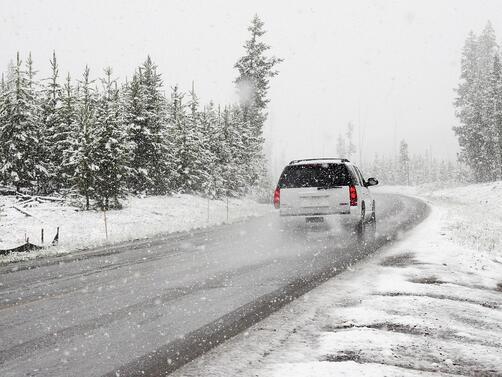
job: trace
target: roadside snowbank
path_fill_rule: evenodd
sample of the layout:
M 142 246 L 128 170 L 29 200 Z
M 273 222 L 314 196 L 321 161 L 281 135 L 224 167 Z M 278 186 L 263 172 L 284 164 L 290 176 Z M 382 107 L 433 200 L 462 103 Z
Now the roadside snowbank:
M 422 198 L 441 207 L 447 206 L 449 214 L 448 225 L 455 240 L 459 243 L 473 248 L 477 250 L 502 250 L 502 181 L 471 185 L 452 188 L 434 188 L 431 184 L 417 187 L 403 186 L 383 186 L 377 189 L 377 192 L 398 192 L 403 194 Z
M 403 240 L 385 248 L 370 259 L 357 265 L 302 297 L 253 327 L 176 372 L 175 376 L 225 376 L 229 375 L 306 377 L 339 376 L 373 376 L 502 375 L 502 230 L 502 182 L 433 191 L 408 190 L 408 194 L 422 197 L 432 205 L 431 215 Z M 382 191 L 404 193 L 403 188 L 382 188 Z
M 220 224 L 227 222 L 226 200 L 208 200 L 200 197 L 189 195 L 175 195 L 141 198 L 131 197 L 124 203 L 125 209 L 107 212 L 108 240 L 106 237 L 103 212 L 95 211 L 76 211 L 70 207 L 49 203 L 39 203 L 32 207 L 25 209 L 34 216 L 29 217 L 12 208 L 17 203 L 14 197 L 0 196 L 0 208 L 4 208 L 0 215 L 0 249 L 6 249 L 23 244 L 26 236 L 33 243 L 40 245 L 41 228 L 44 229 L 45 245 L 49 245 L 55 236 L 57 227 L 60 228 L 59 246 L 31 253 L 17 253 L 6 256 L 0 256 L 0 263 L 31 258 L 42 255 L 50 255 L 66 253 L 79 248 L 98 246 L 115 242 L 148 237 L 161 233 L 182 231 Z M 258 216 L 272 210 L 270 205 L 260 204 L 250 199 L 229 199 L 229 222 L 235 222 L 251 216 Z

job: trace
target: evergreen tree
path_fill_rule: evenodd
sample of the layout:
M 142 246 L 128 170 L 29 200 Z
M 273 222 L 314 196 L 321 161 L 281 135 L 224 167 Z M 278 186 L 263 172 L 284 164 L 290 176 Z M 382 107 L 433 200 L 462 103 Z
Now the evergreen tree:
M 26 61 L 26 70 L 28 78 L 28 85 L 32 93 L 33 97 L 31 104 L 31 115 L 32 121 L 36 126 L 36 136 L 38 140 L 36 152 L 35 151 L 37 161 L 35 171 L 36 191 L 40 193 L 45 193 L 50 192 L 50 165 L 48 162 L 48 155 L 47 150 L 48 146 L 46 136 L 46 130 L 42 112 L 42 104 L 40 84 L 35 79 L 36 72 L 34 68 L 32 56 L 30 52 Z
M 22 188 L 34 189 L 42 176 L 46 174 L 45 168 L 40 165 L 38 154 L 39 132 L 40 128 L 37 102 L 33 79 L 34 73 L 30 62 L 27 71 L 23 69 L 22 62 L 18 52 L 16 61 L 7 84 L 7 90 L 3 92 L 0 101 L 0 142 L 1 154 L 4 160 L 1 172 L 5 182 L 14 185 L 18 191 Z
M 476 181 L 487 181 L 495 179 L 497 174 L 500 170 L 498 166 L 498 155 L 497 132 L 494 119 L 493 88 L 493 80 L 497 73 L 493 72 L 497 46 L 493 29 L 489 22 L 479 37 L 471 32 L 466 40 L 462 54 L 460 83 L 457 91 L 458 95 L 455 104 L 457 108 L 457 115 L 460 121 L 460 126 L 455 127 L 454 130 L 458 137 L 461 151 L 459 156 L 462 162 L 466 163 L 472 170 Z
M 97 95 L 95 90 L 92 86 L 93 82 L 89 77 L 89 68 L 86 67 L 81 81 L 79 82 L 80 86 L 76 109 L 76 114 L 77 136 L 73 144 L 71 162 L 75 166 L 73 181 L 80 194 L 85 197 L 85 208 L 90 210 L 90 200 L 95 196 L 96 190 L 96 172 L 98 168 L 95 157 L 95 139 L 96 119 Z
M 186 163 L 189 173 L 189 184 L 187 187 L 192 193 L 203 193 L 204 182 L 207 182 L 210 178 L 211 172 L 207 169 L 211 159 L 208 146 L 205 144 L 204 139 L 201 113 L 199 109 L 199 100 L 195 92 L 194 85 L 192 82 L 192 89 L 189 94 L 188 108 L 189 112 L 186 121 L 187 137 L 187 142 L 189 157 Z
M 2 120 L 3 116 L 2 112 L 6 110 L 7 102 L 7 96 L 4 96 L 7 90 L 7 86 L 5 80 L 4 73 L 2 72 L 0 83 L 0 127 L 2 127 Z M 0 145 L 0 184 L 7 185 L 7 180 L 5 176 L 3 167 L 6 165 L 6 161 L 3 149 Z M 0 136 L 1 138 L 1 133 Z
M 61 161 L 60 165 L 54 166 L 54 171 L 56 187 L 69 188 L 72 186 L 75 175 L 76 164 L 73 158 L 76 147 L 75 141 L 79 136 L 79 130 L 77 122 L 77 99 L 74 87 L 72 86 L 70 74 L 68 74 L 64 85 L 61 91 L 60 107 L 58 113 L 59 127 L 50 131 L 51 158 L 55 160 Z
M 263 23 L 256 14 L 248 29 L 251 34 L 250 39 L 244 43 L 245 55 L 238 60 L 235 66 L 239 74 L 235 81 L 238 91 L 242 112 L 241 132 L 246 133 L 245 137 L 250 152 L 246 163 L 249 169 L 248 180 L 248 184 L 252 185 L 256 183 L 263 170 L 264 166 L 263 146 L 264 140 L 262 135 L 264 123 L 267 117 L 266 108 L 269 101 L 267 96 L 269 88 L 270 79 L 278 74 L 274 67 L 283 60 L 281 59 L 266 56 L 266 52 L 271 48 L 261 40 L 265 32 Z
M 188 133 L 186 126 L 186 106 L 183 102 L 184 94 L 180 92 L 177 85 L 172 88 L 171 97 L 171 101 L 168 108 L 169 116 L 169 123 L 171 130 L 170 134 L 172 138 L 174 151 L 174 177 L 175 175 L 174 185 L 179 192 L 187 192 L 190 179 L 190 172 L 186 162 L 189 157 Z
M 232 115 L 229 108 L 225 107 L 223 111 L 219 110 L 220 116 L 217 132 L 219 145 L 217 157 L 218 157 L 218 164 L 222 167 L 219 190 L 222 196 L 231 196 L 234 191 L 239 189 L 236 185 L 231 183 L 239 174 L 234 164 L 234 160 L 237 156 L 237 151 L 235 148 L 235 135 L 233 129 L 234 124 L 232 120 Z
M 150 152 L 150 157 L 148 167 L 148 174 L 152 183 L 149 192 L 153 194 L 164 194 L 169 191 L 172 179 L 171 172 L 173 168 L 172 163 L 173 152 L 168 133 L 167 125 L 166 100 L 162 93 L 162 84 L 161 75 L 157 72 L 157 68 L 148 55 L 147 59 L 141 68 L 143 81 L 142 81 L 145 117 L 146 127 L 149 131 L 151 137 Z
M 204 146 L 204 149 L 207 175 L 205 180 L 201 183 L 201 192 L 205 195 L 212 198 L 219 197 L 221 194 L 221 187 L 223 187 L 222 177 L 223 175 L 223 168 L 220 163 L 219 158 L 221 151 L 221 140 L 219 124 L 219 117 L 213 103 L 211 101 L 200 114 L 200 126 L 202 142 Z
M 181 192 L 191 193 L 203 191 L 202 187 L 204 182 L 209 179 L 209 173 L 206 169 L 207 159 L 204 148 L 201 122 L 201 118 L 199 110 L 199 101 L 193 87 L 189 95 L 189 100 L 186 106 L 183 101 L 185 95 L 180 93 L 176 85 L 172 92 L 169 114 L 169 118 L 172 129 L 172 136 L 177 164 L 176 163 L 177 190 Z
M 125 186 L 129 160 L 129 146 L 126 140 L 126 134 L 121 122 L 120 111 L 119 92 L 116 81 L 112 77 L 112 68 L 106 68 L 104 72 L 106 77 L 102 79 L 103 91 L 97 105 L 94 147 L 93 161 L 97 167 L 95 174 L 95 187 L 94 194 L 100 209 L 107 210 L 113 207 L 120 207 L 119 198 L 125 196 Z
M 489 21 L 479 38 L 479 47 L 480 54 L 479 59 L 479 63 L 481 87 L 479 93 L 482 112 L 481 128 L 481 132 L 483 144 L 481 152 L 484 156 L 485 164 L 482 168 L 485 172 L 485 179 L 490 180 L 495 180 L 500 169 L 498 165 L 498 151 L 497 134 L 496 126 L 493 121 L 495 107 L 492 88 L 490 84 L 492 80 L 497 74 L 493 72 L 494 66 L 494 61 L 497 55 L 497 46 L 495 34 L 492 26 Z
M 144 111 L 142 79 L 140 69 L 132 76 L 132 81 L 125 86 L 124 93 L 123 108 L 125 128 L 128 134 L 128 139 L 131 143 L 132 147 L 131 154 L 131 173 L 128 180 L 128 185 L 130 190 L 137 193 L 146 191 L 151 185 L 151 181 L 148 176 L 148 161 L 151 147 L 150 134 L 147 130 L 143 113 Z
M 125 120 L 129 138 L 132 143 L 131 178 L 128 184 L 134 192 L 146 192 L 152 194 L 164 194 L 169 191 L 174 181 L 173 170 L 173 152 L 168 133 L 166 107 L 166 102 L 162 92 L 162 83 L 161 76 L 157 73 L 156 67 L 149 56 L 146 61 L 136 72 L 131 83 L 127 86 L 124 104 Z
M 61 86 L 58 82 L 59 74 L 59 70 L 55 53 L 54 51 L 50 61 L 51 69 L 51 77 L 46 80 L 47 82 L 43 91 L 43 97 L 41 106 L 42 116 L 44 141 L 41 146 L 41 158 L 46 164 L 50 173 L 49 177 L 52 188 L 57 189 L 61 187 L 63 183 L 61 177 L 58 173 L 63 164 L 63 153 L 58 148 L 60 143 L 65 136 L 61 129 L 61 125 L 62 121 L 60 116 L 62 92 Z
M 461 160 L 472 166 L 474 171 L 478 172 L 478 166 L 482 165 L 482 160 L 478 154 L 480 150 L 480 142 L 481 138 L 479 133 L 480 111 L 476 103 L 476 90 L 478 86 L 477 67 L 478 45 L 476 36 L 472 31 L 468 36 L 463 49 L 461 65 L 461 82 L 457 90 L 458 96 L 455 103 L 458 110 L 456 115 L 460 118 L 461 125 L 453 129 L 458 137 L 461 150 L 460 155 Z
M 490 85 L 488 88 L 488 106 L 490 119 L 489 122 L 489 137 L 493 138 L 494 142 L 494 146 L 492 164 L 497 179 L 502 180 L 502 72 L 500 58 L 498 54 L 495 54 L 490 79 Z
M 225 127 L 224 133 L 229 155 L 229 161 L 227 171 L 228 175 L 227 179 L 228 183 L 227 186 L 229 191 L 229 195 L 233 196 L 244 192 L 246 187 L 246 183 L 248 180 L 246 167 L 244 163 L 247 160 L 245 138 L 243 141 L 243 133 L 241 133 L 241 124 L 242 118 L 240 106 L 235 105 L 226 109 L 226 116 L 228 120 L 224 123 Z

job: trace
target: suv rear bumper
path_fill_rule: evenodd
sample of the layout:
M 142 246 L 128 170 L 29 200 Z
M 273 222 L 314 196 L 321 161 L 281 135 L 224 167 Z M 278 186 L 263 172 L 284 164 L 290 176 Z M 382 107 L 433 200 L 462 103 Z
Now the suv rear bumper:
M 301 211 L 303 212 L 281 211 L 279 216 L 284 217 L 295 217 L 300 216 L 298 217 L 326 216 L 336 216 L 351 215 L 350 211 L 345 212 L 325 211 L 316 211 L 314 210 L 310 212 Z
M 352 211 L 340 213 L 341 212 L 330 212 L 308 211 L 308 213 L 303 212 L 299 213 L 295 213 L 290 211 L 280 211 L 280 217 L 281 221 L 289 223 L 304 223 L 313 218 L 323 218 L 326 222 L 330 222 L 337 223 L 344 225 L 353 225 L 357 224 L 360 220 L 361 216 L 358 207 L 353 207 Z

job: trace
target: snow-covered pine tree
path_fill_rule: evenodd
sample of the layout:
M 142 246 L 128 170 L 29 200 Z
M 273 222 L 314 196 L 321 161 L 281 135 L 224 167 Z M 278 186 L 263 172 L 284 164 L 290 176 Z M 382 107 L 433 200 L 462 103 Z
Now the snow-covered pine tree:
M 190 185 L 190 168 L 188 159 L 192 157 L 189 150 L 189 137 L 187 127 L 187 121 L 186 106 L 183 101 L 184 97 L 183 92 L 182 94 L 176 84 L 172 89 L 171 96 L 171 100 L 168 106 L 168 119 L 171 132 L 170 133 L 174 149 L 174 159 L 173 161 L 175 169 L 175 175 L 174 187 L 177 192 L 189 192 L 188 188 Z
M 490 83 L 491 82 L 495 56 L 496 56 L 498 47 L 496 41 L 495 33 L 490 22 L 488 22 L 479 38 L 479 47 L 480 55 L 478 60 L 481 77 L 480 99 L 482 108 L 481 133 L 483 137 L 483 146 L 482 150 L 486 165 L 482 168 L 486 169 L 485 174 L 485 179 L 490 180 L 496 180 L 499 169 L 498 162 L 499 162 L 498 155 L 497 131 L 493 120 L 495 108 L 494 103 L 493 94 Z
M 502 70 L 499 53 L 496 53 L 494 57 L 493 66 L 490 77 L 490 84 L 488 90 L 488 99 L 487 101 L 490 114 L 490 132 L 491 136 L 495 141 L 495 146 L 493 154 L 492 164 L 494 168 L 495 179 L 502 180 Z
M 140 69 L 142 72 L 142 86 L 143 106 L 145 118 L 145 125 L 149 132 L 150 136 L 150 157 L 148 167 L 148 175 L 151 181 L 151 185 L 148 191 L 153 194 L 165 194 L 169 192 L 171 186 L 173 165 L 172 166 L 173 151 L 168 132 L 166 100 L 162 92 L 162 83 L 161 76 L 157 71 L 157 67 L 148 55 L 147 59 Z
M 76 110 L 76 114 L 77 136 L 72 146 L 71 156 L 70 161 L 75 168 L 72 180 L 79 193 L 85 197 L 85 208 L 90 210 L 90 200 L 94 197 L 96 190 L 96 171 L 98 168 L 95 158 L 95 138 L 96 118 L 97 94 L 93 84 L 89 77 L 90 69 L 86 66 L 82 79 L 79 83 L 79 87 Z
M 271 48 L 261 40 L 266 31 L 263 29 L 264 23 L 255 15 L 248 30 L 251 34 L 250 39 L 244 43 L 245 52 L 244 56 L 239 59 L 235 65 L 239 74 L 235 81 L 237 87 L 242 109 L 242 114 L 241 131 L 250 134 L 246 136 L 251 159 L 245 162 L 249 170 L 249 185 L 254 185 L 264 170 L 265 161 L 263 154 L 263 146 L 264 140 L 262 135 L 264 123 L 267 117 L 266 109 L 269 102 L 267 95 L 269 89 L 270 79 L 279 73 L 274 67 L 283 60 L 275 57 L 267 57 L 266 52 Z
M 33 80 L 34 70 L 29 66 L 27 71 L 23 69 L 21 58 L 17 52 L 16 62 L 10 73 L 6 91 L 2 93 L 0 101 L 0 146 L 4 160 L 1 170 L 6 183 L 14 185 L 18 191 L 22 188 L 32 190 L 37 189 L 37 180 L 46 173 L 44 168 L 40 163 L 38 153 L 39 133 L 40 129 L 39 116 L 39 110 Z
M 478 67 L 478 37 L 471 31 L 467 38 L 462 52 L 460 84 L 457 90 L 457 98 L 455 102 L 457 109 L 457 116 L 460 121 L 460 125 L 453 128 L 458 137 L 460 148 L 460 152 L 459 156 L 461 160 L 471 167 L 477 180 L 481 181 L 481 176 L 479 167 L 483 164 L 482 156 L 478 155 L 481 149 L 480 121 L 481 117 L 480 109 L 477 103 L 477 94 L 479 86 Z
M 228 181 L 229 177 L 227 169 L 231 159 L 231 153 L 227 143 L 226 134 L 225 134 L 228 130 L 229 122 L 228 113 L 226 115 L 223 109 L 223 112 L 220 105 L 218 106 L 216 114 L 216 121 L 212 126 L 213 132 L 215 137 L 213 141 L 215 149 L 214 149 L 216 161 L 215 171 L 213 175 L 214 189 L 214 197 L 223 197 L 228 195 L 229 191 L 228 187 L 229 183 Z
M 225 132 L 227 136 L 226 142 L 230 151 L 229 174 L 230 179 L 228 185 L 230 191 L 230 195 L 234 196 L 245 192 L 247 181 L 248 183 L 247 171 L 245 163 L 247 157 L 246 145 L 245 143 L 247 139 L 243 138 L 246 134 L 241 132 L 241 123 L 243 119 L 241 109 L 238 105 L 234 105 L 229 110 L 229 123 Z
M 162 93 L 162 83 L 161 76 L 157 71 L 157 67 L 148 55 L 146 62 L 135 72 L 132 81 L 126 86 L 124 105 L 124 117 L 128 134 L 128 139 L 132 142 L 131 171 L 129 183 L 131 190 L 137 193 L 142 192 L 153 194 L 164 194 L 168 192 L 173 181 L 172 172 L 173 168 L 171 164 L 173 154 L 168 133 L 166 111 L 166 101 Z
M 196 150 L 195 153 L 197 158 L 194 164 L 194 168 L 196 172 L 196 179 L 194 191 L 203 194 L 205 183 L 211 179 L 211 171 L 209 170 L 209 166 L 213 158 L 209 145 L 206 144 L 206 139 L 204 133 L 203 112 L 200 108 L 199 100 L 195 92 L 194 85 L 192 85 L 192 90 L 190 93 L 190 99 L 188 104 L 190 109 L 189 120 L 192 124 L 194 139 L 194 146 Z
M 234 141 L 233 123 L 231 117 L 231 113 L 229 107 L 225 106 L 221 112 L 220 108 L 221 119 L 219 123 L 219 142 L 221 146 L 219 152 L 218 161 L 222 168 L 221 177 L 222 186 L 221 189 L 221 194 L 224 196 L 231 196 L 235 188 L 232 182 L 235 178 L 234 174 L 237 174 L 233 161 L 236 156 L 236 152 L 233 145 Z
M 172 89 L 169 107 L 169 121 L 175 153 L 176 169 L 176 190 L 182 192 L 201 193 L 212 196 L 220 196 L 214 192 L 220 192 L 219 182 L 221 172 L 216 163 L 217 155 L 216 151 L 221 149 L 215 145 L 222 143 L 218 139 L 220 132 L 217 125 L 217 120 L 212 113 L 199 111 L 199 101 L 193 87 L 189 95 L 189 99 L 185 105 L 184 100 L 185 95 L 179 91 L 178 85 Z M 213 110 L 210 105 L 210 112 Z
M 48 160 L 48 146 L 46 136 L 46 130 L 42 112 L 42 91 L 39 82 L 34 79 L 37 72 L 34 68 L 32 56 L 30 52 L 26 61 L 26 70 L 28 77 L 28 85 L 33 95 L 33 100 L 31 104 L 33 121 L 37 126 L 37 137 L 38 141 L 36 155 L 37 153 L 37 162 L 35 171 L 36 177 L 36 191 L 39 192 L 46 193 L 51 191 L 50 182 L 50 164 Z
M 16 65 L 15 64 L 14 60 L 11 59 L 8 64 L 5 79 L 5 85 L 6 89 L 9 89 L 10 83 L 14 82 L 15 68 Z
M 128 139 L 131 143 L 132 147 L 131 152 L 131 173 L 128 178 L 128 186 L 130 191 L 137 193 L 145 192 L 151 185 L 151 181 L 148 175 L 148 164 L 151 146 L 151 137 L 149 132 L 146 127 L 146 123 L 144 117 L 144 102 L 141 70 L 137 70 L 133 76 L 131 81 L 126 84 L 124 88 L 123 102 L 123 117 L 126 131 L 128 135 Z
M 0 86 L 0 129 L 1 131 L 2 123 L 2 117 L 3 117 L 2 113 L 5 109 L 6 106 L 2 103 L 7 100 L 5 96 L 4 98 L 4 92 L 5 94 L 7 90 L 7 86 L 5 80 L 4 74 L 3 71 L 1 75 Z M 4 178 L 3 168 L 6 164 L 6 161 L 3 153 L 4 153 L 2 146 L 0 144 L 0 184 L 5 185 L 7 184 L 7 181 L 5 177 Z M 0 137 L 1 139 L 1 135 L 0 133 Z
M 236 123 L 239 125 L 239 131 L 244 148 L 241 152 L 243 164 L 245 167 L 243 174 L 246 188 L 250 188 L 256 185 L 260 178 L 260 174 L 264 171 L 265 165 L 265 157 L 263 151 L 264 139 L 261 134 L 257 135 L 254 128 L 252 118 L 246 115 L 246 108 L 241 106 L 240 112 L 234 114 Z
M 68 189 L 74 184 L 73 177 L 75 176 L 76 162 L 73 158 L 76 147 L 76 142 L 79 136 L 79 130 L 77 122 L 77 99 L 74 87 L 71 82 L 71 77 L 68 72 L 65 83 L 61 91 L 61 97 L 58 117 L 59 124 L 51 135 L 51 153 L 56 154 L 51 157 L 61 159 L 61 164 L 55 167 L 56 187 Z
M 107 67 L 104 71 L 105 77 L 101 79 L 103 90 L 97 103 L 96 122 L 94 134 L 93 148 L 94 150 L 93 157 L 94 163 L 97 167 L 94 173 L 95 186 L 94 193 L 95 198 L 99 207 L 104 210 L 108 210 L 111 208 L 120 208 L 119 198 L 124 197 L 126 190 L 126 176 L 128 171 L 129 155 L 129 147 L 125 130 L 121 123 L 119 92 L 116 81 L 112 77 L 112 69 Z
M 479 37 L 471 32 L 466 40 L 462 54 L 460 83 L 457 92 L 457 98 L 455 104 L 457 108 L 457 115 L 460 121 L 460 126 L 455 127 L 454 130 L 458 137 L 461 151 L 459 156 L 461 160 L 471 168 L 476 181 L 487 181 L 495 179 L 498 168 L 495 167 L 496 161 L 495 157 L 497 148 L 497 143 L 493 126 L 493 107 L 491 103 L 490 82 L 493 69 L 493 63 L 497 45 L 495 39 L 495 35 L 492 27 L 489 22 Z
M 61 188 L 64 183 L 60 174 L 58 174 L 63 164 L 63 153 L 59 148 L 59 144 L 66 135 L 61 129 L 61 125 L 62 121 L 60 115 L 62 91 L 61 86 L 58 81 L 59 77 L 59 70 L 56 57 L 54 50 L 50 62 L 51 70 L 51 74 L 50 78 L 46 79 L 46 83 L 43 89 L 43 94 L 41 102 L 41 117 L 42 117 L 44 141 L 41 146 L 41 153 L 49 171 L 48 181 L 48 189 L 53 189 L 57 190 Z
M 194 86 L 192 83 L 192 89 L 189 93 L 189 97 L 186 107 L 183 103 L 183 95 L 179 93 L 177 87 L 174 88 L 172 98 L 172 105 L 171 118 L 175 137 L 175 148 L 178 161 L 177 175 L 179 178 L 178 185 L 178 189 L 182 192 L 202 193 L 204 184 L 210 179 L 211 172 L 207 170 L 207 166 L 210 161 L 210 154 L 206 152 L 207 147 L 204 143 L 201 121 L 201 114 L 199 110 L 199 100 L 195 92 Z
M 203 110 L 200 115 L 200 128 L 202 140 L 204 147 L 206 166 L 206 171 L 209 173 L 203 182 L 201 188 L 201 193 L 210 198 L 214 198 L 219 196 L 222 185 L 222 181 L 223 169 L 219 162 L 219 158 L 221 147 L 221 141 L 219 124 L 218 115 L 213 103 L 211 101 Z

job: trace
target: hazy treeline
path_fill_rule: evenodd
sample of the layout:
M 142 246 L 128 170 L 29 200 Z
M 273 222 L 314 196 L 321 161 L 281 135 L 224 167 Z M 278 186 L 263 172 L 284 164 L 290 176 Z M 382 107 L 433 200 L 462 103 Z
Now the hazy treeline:
M 438 160 L 428 151 L 422 154 L 418 154 L 410 155 L 407 142 L 402 140 L 399 146 L 399 153 L 395 156 L 389 157 L 376 154 L 371 162 L 365 163 L 362 167 L 366 178 L 371 177 L 377 178 L 381 184 L 396 185 L 416 185 L 430 183 L 450 183 L 467 181 L 469 178 L 469 173 L 462 164 L 453 162 L 449 160 Z M 354 125 L 349 122 L 345 134 L 340 134 L 337 140 L 337 149 L 338 155 L 352 160 L 352 156 L 356 155 L 357 149 L 353 141 Z
M 461 161 L 469 167 L 475 181 L 480 182 L 502 179 L 502 75 L 501 58 L 494 31 L 489 22 L 485 28 L 479 36 L 471 32 L 467 37 L 462 54 L 460 83 L 457 90 L 457 98 L 455 104 L 460 122 L 460 126 L 454 128 L 459 141 L 461 151 L 459 156 Z
M 263 23 L 255 16 L 249 28 L 251 36 L 244 46 L 246 54 L 234 64 L 238 72 L 235 83 L 240 96 L 240 103 L 222 107 L 211 103 L 201 106 L 194 87 L 186 94 L 176 86 L 167 89 L 171 95 L 165 96 L 165 86 L 155 64 L 149 56 L 136 70 L 128 82 L 118 83 L 111 68 L 106 68 L 99 79 L 92 79 L 88 67 L 76 82 L 68 75 L 62 79 L 55 53 L 50 61 L 52 72 L 49 78 L 38 79 L 30 54 L 24 63 L 19 54 L 2 77 L 0 89 L 0 183 L 33 192 L 46 193 L 67 191 L 76 192 L 85 197 L 87 209 L 94 201 L 102 208 L 119 207 L 119 199 L 128 193 L 165 194 L 175 192 L 195 193 L 213 197 L 240 194 L 260 185 L 265 176 L 262 128 L 267 116 L 266 110 L 269 79 L 277 74 L 273 67 L 281 60 L 265 56 L 269 47 L 259 39 L 264 34 Z
M 465 168 L 460 164 L 445 160 L 439 160 L 433 157 L 430 152 L 410 155 L 406 141 L 402 140 L 400 144 L 399 156 L 395 157 L 386 157 L 376 155 L 371 163 L 364 168 L 366 176 L 376 177 L 382 184 L 399 185 L 417 185 L 431 183 L 452 183 L 461 182 L 466 180 L 466 175 Z

